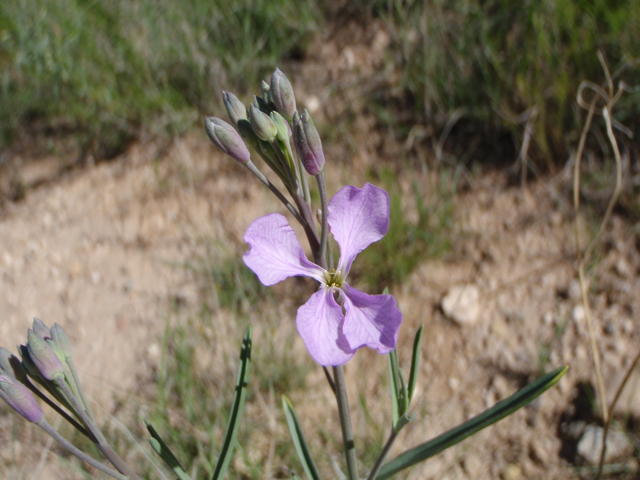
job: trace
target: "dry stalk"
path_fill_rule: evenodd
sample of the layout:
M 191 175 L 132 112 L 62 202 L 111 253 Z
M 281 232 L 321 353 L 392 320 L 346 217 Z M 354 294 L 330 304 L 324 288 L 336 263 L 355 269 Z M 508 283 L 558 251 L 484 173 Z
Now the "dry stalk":
M 577 266 L 582 301 L 584 309 L 595 372 L 601 411 L 604 425 L 603 430 L 603 438 L 599 466 L 595 479 L 601 478 L 606 450 L 606 440 L 614 407 L 632 372 L 640 359 L 640 353 L 636 356 L 617 391 L 611 405 L 607 408 L 606 393 L 603 378 L 599 351 L 597 346 L 588 296 L 585 275 L 585 267 L 599 242 L 606 226 L 610 219 L 614 207 L 617 202 L 622 189 L 622 164 L 619 148 L 613 132 L 613 126 L 618 128 L 618 122 L 612 119 L 612 109 L 626 89 L 624 83 L 619 84 L 617 92 L 615 92 L 612 79 L 603 56 L 599 51 L 598 56 L 605 72 L 607 93 L 604 88 L 587 81 L 581 84 L 578 93 L 578 104 L 585 109 L 586 103 L 582 97 L 582 93 L 585 88 L 592 90 L 595 95 L 588 108 L 588 114 L 581 136 L 574 166 L 574 180 L 575 238 L 578 266 Z M 596 110 L 596 104 L 600 98 L 606 103 L 602 110 L 602 114 L 606 125 L 607 136 L 614 153 L 616 168 L 616 177 L 615 188 L 608 204 L 607 209 L 596 233 L 583 252 L 580 242 L 579 228 L 580 216 L 580 166 L 586 138 Z

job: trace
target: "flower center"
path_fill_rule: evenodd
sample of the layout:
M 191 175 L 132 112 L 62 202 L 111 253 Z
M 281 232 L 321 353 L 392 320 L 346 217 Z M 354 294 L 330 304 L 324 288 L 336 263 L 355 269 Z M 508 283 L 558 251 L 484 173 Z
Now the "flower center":
M 345 280 L 341 271 L 337 271 L 334 267 L 331 272 L 325 271 L 324 276 L 325 274 L 325 282 L 328 287 L 341 287 Z

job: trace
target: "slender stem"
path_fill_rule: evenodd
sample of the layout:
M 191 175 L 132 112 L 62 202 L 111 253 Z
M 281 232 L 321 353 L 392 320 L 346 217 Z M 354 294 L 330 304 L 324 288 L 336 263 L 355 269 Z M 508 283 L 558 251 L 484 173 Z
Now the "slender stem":
M 70 357 L 66 362 L 70 370 L 79 393 L 80 399 L 85 408 L 85 410 L 88 414 L 92 421 L 95 423 L 95 418 L 93 413 L 87 400 L 86 396 L 79 379 L 73 360 Z
M 54 381 L 62 390 L 69 400 L 74 408 L 80 416 L 82 421 L 95 437 L 98 441 L 97 445 L 110 462 L 115 466 L 117 470 L 131 478 L 141 480 L 121 458 L 117 454 L 110 446 L 102 433 L 95 423 L 91 420 L 76 397 L 74 395 L 64 379 L 65 378 L 59 378 Z
M 71 424 L 75 428 L 88 438 L 95 443 L 96 441 L 95 437 L 79 423 L 59 406 L 45 395 L 30 382 L 24 384 L 37 396 L 41 399 L 55 411 Z
M 328 370 L 326 366 L 324 366 L 322 367 L 326 378 L 335 396 L 336 392 L 336 389 L 335 384 L 332 377 Z
M 336 396 L 343 438 L 347 468 L 349 480 L 359 480 L 355 447 L 353 436 L 347 396 L 346 385 L 343 366 L 341 365 L 333 368 L 336 390 Z
M 306 202 L 310 205 L 311 203 L 310 193 L 307 179 L 306 172 L 303 167 L 299 159 L 295 162 L 301 172 L 301 178 L 302 186 Z
M 253 163 L 250 161 L 243 165 L 260 180 L 264 185 L 268 187 L 285 206 L 296 219 L 303 227 L 306 222 L 300 215 L 296 209 L 277 188 L 277 187 L 270 182 L 257 168 Z
M 298 184 L 297 186 L 297 190 L 293 196 L 299 208 L 302 215 L 307 222 L 307 225 L 303 225 L 313 254 L 314 261 L 320 265 L 321 261 L 319 256 L 320 240 L 316 229 L 314 220 L 310 205 L 304 200 L 304 196 Z
M 617 390 L 612 402 L 609 407 L 609 414 L 603 428 L 603 444 L 601 448 L 601 452 L 596 479 L 597 480 L 601 477 L 603 470 L 606 451 L 606 440 L 614 408 L 618 401 L 634 369 L 640 360 L 640 351 L 639 351 L 626 373 L 622 381 Z
M 328 233 L 327 212 L 328 208 L 326 187 L 325 184 L 323 170 L 314 178 L 316 178 L 320 194 L 322 215 L 321 235 L 319 256 L 322 262 L 321 266 L 327 270 L 326 252 L 327 248 L 327 237 Z
M 379 471 L 393 444 L 397 436 L 397 432 L 392 426 L 390 435 L 374 465 L 367 479 L 368 480 L 375 480 Z
M 106 466 L 84 453 L 59 434 L 44 418 L 36 424 L 71 453 L 90 465 L 110 476 L 119 480 L 128 480 L 128 477 Z

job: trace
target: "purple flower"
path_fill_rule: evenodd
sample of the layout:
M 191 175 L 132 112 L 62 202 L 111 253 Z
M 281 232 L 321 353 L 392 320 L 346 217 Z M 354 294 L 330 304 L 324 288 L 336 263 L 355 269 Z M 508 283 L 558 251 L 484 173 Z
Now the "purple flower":
M 329 272 L 308 260 L 298 239 L 284 216 L 279 214 L 271 214 L 255 220 L 248 229 L 243 239 L 252 247 L 244 256 L 244 263 L 256 273 L 261 282 L 267 286 L 273 285 L 291 276 L 306 276 L 316 279 L 321 285 L 319 290 L 303 305 L 298 309 L 296 321 L 298 330 L 314 360 L 324 366 L 336 366 L 347 362 L 358 348 L 365 346 L 376 349 L 380 354 L 388 353 L 395 348 L 402 316 L 392 295 L 369 295 L 347 285 L 346 278 L 357 254 L 386 235 L 389 225 L 389 198 L 385 191 L 367 183 L 361 190 L 351 185 L 344 187 L 330 200 L 328 207 L 328 222 L 332 233 L 340 248 L 341 256 L 337 268 Z M 345 315 L 335 298 L 344 303 Z

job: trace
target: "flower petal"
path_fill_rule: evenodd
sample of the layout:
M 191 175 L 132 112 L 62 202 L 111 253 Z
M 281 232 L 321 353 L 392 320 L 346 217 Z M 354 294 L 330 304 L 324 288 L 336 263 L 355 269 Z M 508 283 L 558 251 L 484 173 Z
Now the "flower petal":
M 324 281 L 324 271 L 318 266 L 308 260 L 295 233 L 284 216 L 280 214 L 271 214 L 259 218 L 250 225 L 244 236 L 244 240 L 251 246 L 250 250 L 242 256 L 245 263 L 258 277 L 262 284 L 269 286 L 273 285 L 291 276 L 306 276 L 314 278 L 320 282 Z
M 332 233 L 340 248 L 341 256 L 338 268 L 346 278 L 355 257 L 370 244 L 379 240 L 387 233 L 389 226 L 389 198 L 387 192 L 370 184 L 366 183 L 362 189 L 352 186 L 345 186 L 333 196 L 328 205 L 328 221 Z
M 399 327 L 402 321 L 402 315 L 396 305 L 394 297 L 390 295 L 368 295 L 346 284 L 340 287 L 344 294 L 346 315 L 343 329 L 344 335 L 353 350 L 366 346 L 376 349 L 380 354 L 388 353 L 395 348 L 397 340 Z
M 346 362 L 353 356 L 354 352 L 350 347 L 342 331 L 344 320 L 342 310 L 333 297 L 333 289 L 322 286 L 321 290 L 312 295 L 308 301 L 298 309 L 296 321 L 298 331 L 313 359 L 323 366 L 337 366 Z

